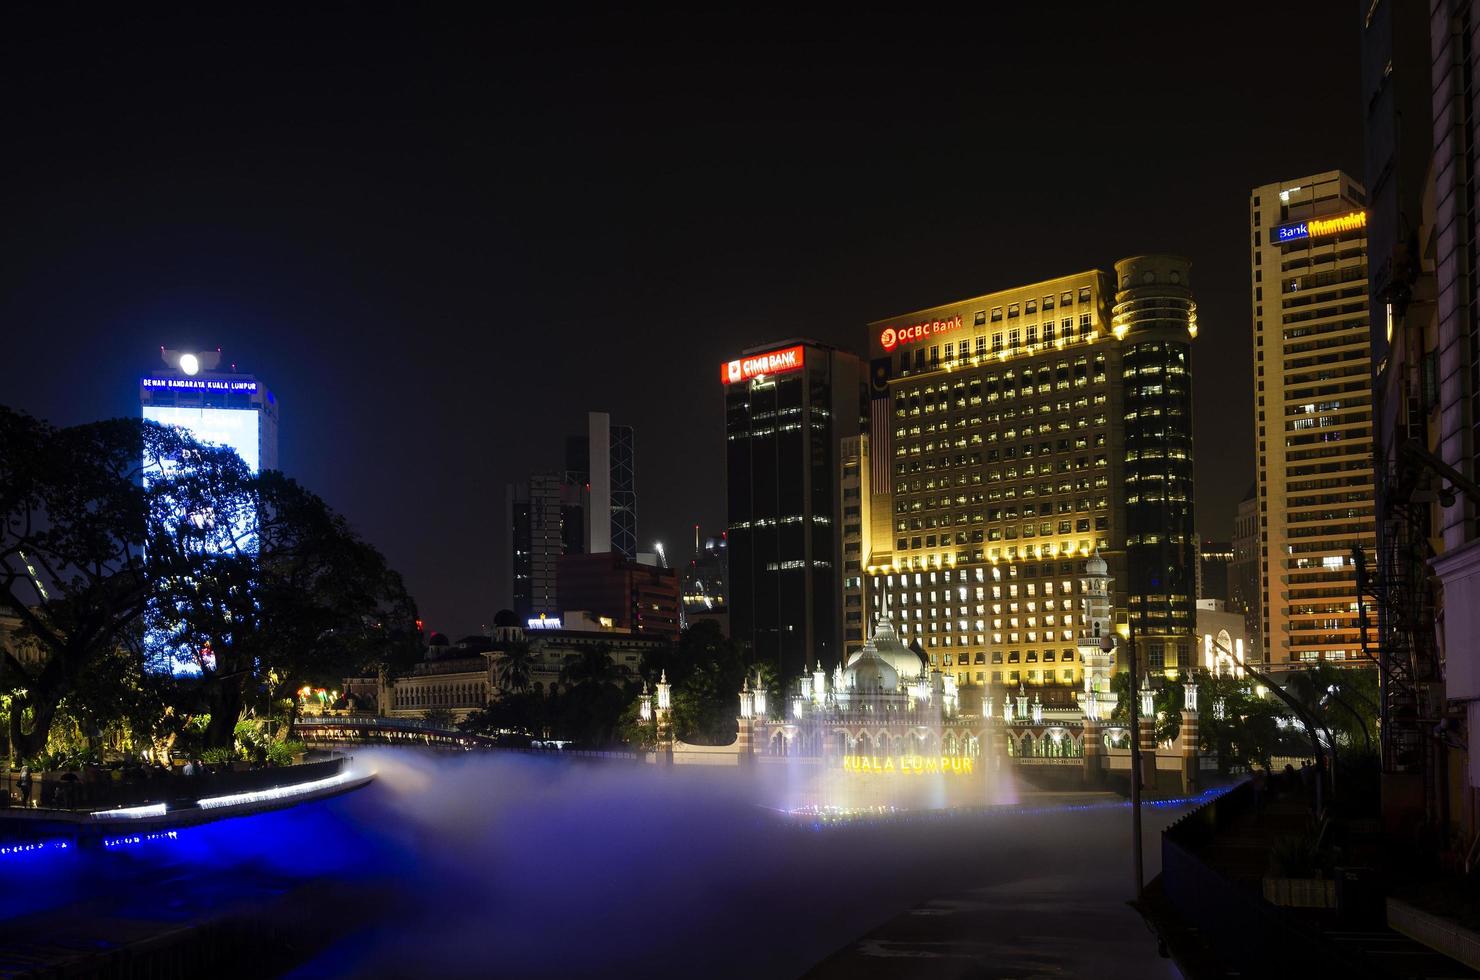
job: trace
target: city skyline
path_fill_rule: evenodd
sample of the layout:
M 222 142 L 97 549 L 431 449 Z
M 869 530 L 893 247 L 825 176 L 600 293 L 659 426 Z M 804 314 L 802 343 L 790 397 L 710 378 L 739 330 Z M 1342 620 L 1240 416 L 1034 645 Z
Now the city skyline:
M 339 38 L 328 21 L 305 20 L 302 40 L 277 43 L 273 79 L 220 75 L 171 101 L 154 99 L 175 76 L 216 60 L 249 70 L 248 37 L 204 44 L 166 32 L 123 59 L 156 60 L 115 91 L 87 71 L 62 73 L 15 54 L 36 84 L 6 200 L 16 225 L 5 267 L 0 315 L 23 326 L 0 372 L 5 401 L 61 424 L 130 413 L 134 382 L 156 347 L 223 349 L 283 400 L 282 468 L 328 498 L 402 570 L 429 626 L 460 635 L 490 622 L 504 593 L 501 487 L 534 470 L 559 466 L 564 437 L 592 410 L 611 411 L 644 435 L 642 549 L 661 539 L 682 562 L 692 526 L 724 525 L 723 405 L 712 372 L 737 351 L 800 335 L 862 353 L 866 323 L 953 296 L 976 295 L 1140 251 L 1179 252 L 1192 258 L 1203 333 L 1195 349 L 1197 440 L 1246 448 L 1198 459 L 1198 530 L 1208 539 L 1228 539 L 1237 502 L 1253 475 L 1247 257 L 1238 246 L 1248 187 L 1292 173 L 1359 168 L 1357 68 L 1347 56 L 1357 25 L 1343 5 L 1282 12 L 1283 36 L 1248 33 L 1222 51 L 1192 44 L 1203 25 L 1152 11 L 1082 13 L 1064 38 L 1041 39 L 998 17 L 981 72 L 946 58 L 897 71 L 901 47 L 933 42 L 934 23 L 872 14 L 845 28 L 797 19 L 776 38 L 741 30 L 716 42 L 703 19 L 667 27 L 677 67 L 612 58 L 595 39 L 608 22 L 586 19 L 557 44 L 545 20 L 489 25 L 498 65 L 460 43 L 435 67 L 391 33 L 446 40 L 439 25 L 368 19 L 339 80 L 315 69 L 314 45 Z M 1300 49 L 1313 97 L 1334 107 L 1321 126 L 1269 109 L 1280 80 L 1246 68 Z M 526 73 L 541 84 L 487 110 L 491 123 L 477 128 L 461 79 Z M 103 146 L 80 147 L 49 100 L 72 101 L 94 91 Z M 1159 113 L 1196 110 L 1207 122 L 1192 141 L 1155 141 Z M 1164 71 L 1187 79 L 1144 115 L 1118 104 Z M 594 154 L 566 164 L 571 136 L 542 117 L 575 110 Z M 130 145 L 147 136 L 175 162 L 143 173 L 127 164 Z M 699 185 L 728 188 L 698 216 L 680 205 Z M 692 92 L 653 91 L 659 70 L 692 74 Z M 531 411 L 555 378 L 583 395 Z M 1158 147 L 1155 167 L 1119 161 L 1138 140 Z M 57 213 L 91 216 L 83 236 L 55 231 Z M 314 135 L 315 109 L 338 97 L 331 134 Z M 1089 39 L 1113 27 L 1123 44 L 1112 51 Z M 693 117 L 681 144 L 662 127 Z M 1030 179 L 1053 194 L 1020 194 Z M 87 184 L 94 167 L 116 176 Z

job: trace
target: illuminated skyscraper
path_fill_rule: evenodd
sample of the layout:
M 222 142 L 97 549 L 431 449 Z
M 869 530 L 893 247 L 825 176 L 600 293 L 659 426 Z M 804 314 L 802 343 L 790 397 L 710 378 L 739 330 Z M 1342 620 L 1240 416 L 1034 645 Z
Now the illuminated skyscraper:
M 1190 378 L 1186 352 L 1197 330 L 1186 259 L 1145 255 L 1116 263 L 1115 276 L 1093 269 L 871 323 L 872 390 L 870 438 L 859 454 L 868 469 L 869 519 L 857 521 L 863 541 L 867 616 L 889 616 L 905 641 L 919 643 L 933 667 L 954 675 L 959 685 L 1042 686 L 1046 696 L 1069 700 L 1083 679 L 1078 649 L 1087 627 L 1080 609 L 1088 559 L 1097 550 L 1105 561 L 1121 630 L 1129 608 L 1141 652 L 1152 669 L 1172 671 L 1193 661 L 1196 559 L 1192 539 Z
M 810 341 L 797 341 L 753 349 L 720 367 L 726 415 L 730 635 L 751 648 L 757 661 L 776 665 L 780 677 L 793 677 L 821 662 L 827 670 L 838 664 L 843 647 L 839 610 L 843 553 L 838 523 L 843 505 L 840 482 L 843 441 L 859 434 L 866 390 L 858 356 Z
M 1257 187 L 1250 193 L 1250 212 L 1260 580 L 1264 658 L 1274 669 L 1323 660 L 1345 662 L 1361 656 L 1353 547 L 1372 551 L 1375 539 L 1371 364 L 1369 326 L 1365 195 L 1361 186 L 1343 172 L 1332 171 Z

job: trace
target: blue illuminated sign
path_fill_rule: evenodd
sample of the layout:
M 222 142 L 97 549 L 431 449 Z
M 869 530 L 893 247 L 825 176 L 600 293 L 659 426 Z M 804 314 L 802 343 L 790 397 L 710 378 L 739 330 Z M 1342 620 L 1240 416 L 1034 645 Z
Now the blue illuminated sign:
M 196 390 L 256 393 L 259 385 L 256 381 L 189 378 L 164 378 L 146 377 L 141 379 L 141 387 L 147 389 Z
M 1271 239 L 1272 243 L 1281 243 L 1308 238 L 1309 234 L 1307 223 L 1303 221 L 1297 223 L 1279 226 L 1271 230 Z
M 1315 238 L 1363 230 L 1366 226 L 1366 211 L 1355 211 L 1348 213 L 1325 217 L 1315 217 L 1299 222 L 1278 226 L 1271 229 L 1270 237 L 1271 243 L 1277 244 L 1310 238 Z

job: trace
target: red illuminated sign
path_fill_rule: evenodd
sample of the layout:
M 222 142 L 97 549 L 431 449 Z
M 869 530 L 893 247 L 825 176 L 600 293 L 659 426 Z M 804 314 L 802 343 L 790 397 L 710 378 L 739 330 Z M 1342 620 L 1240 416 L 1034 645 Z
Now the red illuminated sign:
M 803 366 L 804 348 L 800 345 L 733 360 L 722 366 L 722 382 L 726 384 L 747 381 L 758 376 L 800 370 Z
M 887 351 L 891 351 L 898 345 L 916 342 L 940 334 L 956 330 L 964 326 L 960 315 L 946 320 L 935 320 L 898 328 L 891 327 L 883 330 L 880 336 L 881 346 Z

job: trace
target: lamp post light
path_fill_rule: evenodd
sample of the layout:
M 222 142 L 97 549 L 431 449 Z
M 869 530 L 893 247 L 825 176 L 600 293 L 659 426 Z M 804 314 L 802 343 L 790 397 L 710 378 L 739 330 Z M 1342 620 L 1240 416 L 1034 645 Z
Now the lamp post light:
M 672 764 L 673 752 L 673 728 L 671 716 L 671 686 L 666 677 L 666 669 L 660 673 L 660 679 L 656 686 L 657 692 L 656 718 L 657 724 L 657 740 L 663 755 L 663 761 L 668 764 Z
M 1135 619 L 1128 616 L 1127 655 L 1129 689 L 1128 702 L 1130 721 L 1131 767 L 1130 775 L 1135 901 L 1141 901 L 1144 891 L 1144 876 L 1142 852 L 1142 819 L 1141 806 L 1142 784 L 1138 701 L 1137 692 L 1139 685 L 1137 655 L 1135 639 Z M 1148 690 L 1141 695 L 1147 704 L 1147 715 L 1150 707 Z

